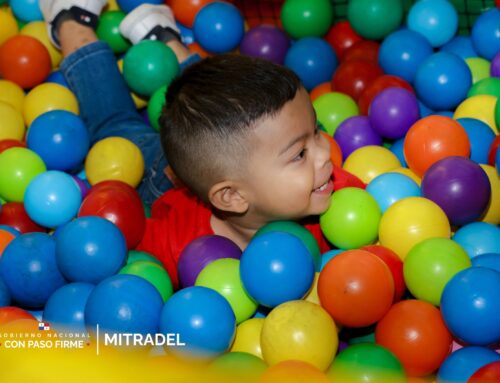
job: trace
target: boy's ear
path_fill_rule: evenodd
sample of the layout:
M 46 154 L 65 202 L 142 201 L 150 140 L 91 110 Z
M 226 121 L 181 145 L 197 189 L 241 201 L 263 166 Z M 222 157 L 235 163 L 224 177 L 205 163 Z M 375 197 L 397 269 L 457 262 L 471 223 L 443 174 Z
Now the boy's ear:
M 249 204 L 243 193 L 241 193 L 235 183 L 231 181 L 222 181 L 212 186 L 209 191 L 208 196 L 209 200 L 214 207 L 219 210 L 229 212 L 241 214 L 247 212 Z

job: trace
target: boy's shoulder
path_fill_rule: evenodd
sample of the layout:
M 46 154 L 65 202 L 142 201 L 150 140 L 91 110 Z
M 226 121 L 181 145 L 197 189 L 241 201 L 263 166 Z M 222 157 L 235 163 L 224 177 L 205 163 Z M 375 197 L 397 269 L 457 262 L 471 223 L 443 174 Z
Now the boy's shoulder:
M 171 189 L 166 192 L 153 203 L 151 211 L 151 217 L 155 219 L 162 219 L 167 218 L 173 214 L 192 214 L 197 212 L 201 214 L 205 213 L 209 218 L 212 210 L 185 187 L 180 187 L 178 188 Z

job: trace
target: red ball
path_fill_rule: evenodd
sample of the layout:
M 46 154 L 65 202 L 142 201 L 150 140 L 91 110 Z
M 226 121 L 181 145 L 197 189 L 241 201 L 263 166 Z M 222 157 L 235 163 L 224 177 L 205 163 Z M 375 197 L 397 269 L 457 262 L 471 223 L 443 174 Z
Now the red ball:
M 47 229 L 35 223 L 31 219 L 27 214 L 22 203 L 18 202 L 8 202 L 3 205 L 0 214 L 0 225 L 5 225 L 10 226 L 22 233 L 22 234 L 32 232 L 47 232 Z
M 126 240 L 128 249 L 134 249 L 142 239 L 145 229 L 146 219 L 144 209 L 140 198 L 137 192 L 131 186 L 119 181 L 104 181 L 93 186 L 81 204 L 78 216 L 98 216 L 106 219 L 114 223 L 122 232 Z
M 14 82 L 24 89 L 29 89 L 43 82 L 48 76 L 51 70 L 51 61 L 49 53 L 46 47 L 38 40 L 30 36 L 21 35 L 17 35 L 10 38 L 0 46 L 0 73 L 4 79 L 9 80 Z
M 446 326 L 438 309 L 429 303 L 417 300 L 407 300 L 395 303 L 377 325 L 375 333 L 376 342 L 393 352 L 402 364 L 409 375 L 422 376 L 429 374 L 437 370 L 450 352 L 453 338 Z
M 390 87 L 398 87 L 406 89 L 414 95 L 414 90 L 410 84 L 404 80 L 396 76 L 388 75 L 382 75 L 369 84 L 361 94 L 358 100 L 359 109 L 362 115 L 368 115 L 369 107 L 372 101 L 381 91 Z
M 345 51 L 342 60 L 343 61 L 364 60 L 369 61 L 375 64 L 378 64 L 378 59 L 380 44 L 374 41 L 368 40 L 361 40 L 349 48 Z
M 498 360 L 497 362 L 493 362 L 486 365 L 477 370 L 471 377 L 467 383 L 496 383 L 500 382 L 500 363 Z
M 357 101 L 363 91 L 377 78 L 383 74 L 382 69 L 376 64 L 372 62 L 364 60 L 353 60 L 351 61 L 344 61 L 337 69 L 334 74 L 332 81 L 332 87 L 334 91 L 344 93 L 350 96 Z
M 336 53 L 339 60 L 343 60 L 343 55 L 346 50 L 358 42 L 364 39 L 356 33 L 352 28 L 348 21 L 340 21 L 330 28 L 330 29 L 324 37 L 329 44 L 333 47 Z
M 496 153 L 500 144 L 500 135 L 497 135 L 493 141 L 490 147 L 488 154 L 488 164 L 494 167 L 495 167 L 495 161 Z
M 17 140 L 13 139 L 6 139 L 0 141 L 0 153 L 1 153 L 6 150 L 13 147 L 25 147 L 25 144 Z

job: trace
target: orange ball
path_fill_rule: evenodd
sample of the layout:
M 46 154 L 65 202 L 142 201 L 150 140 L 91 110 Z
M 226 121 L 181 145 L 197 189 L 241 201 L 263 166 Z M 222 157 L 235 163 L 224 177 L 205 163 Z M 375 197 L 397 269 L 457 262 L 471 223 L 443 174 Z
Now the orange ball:
M 0 48 L 0 74 L 4 79 L 12 81 L 25 89 L 31 88 L 43 82 L 48 76 L 52 67 L 50 55 L 46 47 L 38 40 L 30 36 L 21 35 L 17 35 L 7 40 Z
M 312 102 L 320 96 L 326 93 L 332 92 L 333 91 L 332 87 L 331 82 L 325 82 L 318 85 L 314 88 L 311 90 L 310 95 L 311 102 Z
M 0 256 L 1 256 L 5 248 L 15 237 L 15 235 L 6 230 L 4 230 L 0 229 Z
M 390 270 L 382 260 L 373 254 L 365 250 L 350 250 L 339 254 L 330 260 L 320 273 L 318 284 L 318 294 L 321 304 L 333 318 L 335 322 L 350 327 L 364 327 L 373 324 L 382 318 L 392 305 L 394 294 L 394 282 Z
M 330 144 L 330 158 L 333 164 L 338 167 L 342 167 L 342 163 L 343 161 L 341 148 L 332 136 L 325 132 L 321 132 L 324 136 L 325 137 L 326 137 Z
M 19 320 L 24 319 L 32 320 L 36 320 L 35 317 L 28 312 L 20 308 L 11 306 L 5 307 L 0 307 L 0 327 L 8 323 Z
M 198 43 L 194 42 L 190 44 L 189 43 L 188 47 L 191 53 L 196 53 L 202 58 L 206 58 L 210 56 L 211 56 L 209 52 L 205 51 Z
M 286 360 L 271 367 L 266 370 L 258 381 L 258 383 L 275 383 L 279 382 L 296 383 L 329 383 L 329 380 L 325 374 L 320 370 L 307 362 L 292 360 Z
M 177 21 L 189 28 L 193 27 L 194 20 L 199 10 L 204 6 L 215 1 L 216 0 L 170 0 L 170 6 L 172 10 Z
M 408 131 L 404 141 L 404 156 L 409 167 L 412 171 L 420 177 L 422 177 L 429 167 L 438 161 L 449 156 L 458 156 L 469 157 L 470 153 L 470 145 L 466 131 L 458 122 L 448 117 L 436 115 L 431 115 L 417 121 Z
M 375 333 L 377 343 L 392 351 L 403 365 L 409 375 L 418 376 L 424 376 L 436 371 L 451 351 L 452 337 L 443 320 L 439 309 L 429 303 L 418 300 L 406 300 L 393 305 L 384 317 L 377 325 Z

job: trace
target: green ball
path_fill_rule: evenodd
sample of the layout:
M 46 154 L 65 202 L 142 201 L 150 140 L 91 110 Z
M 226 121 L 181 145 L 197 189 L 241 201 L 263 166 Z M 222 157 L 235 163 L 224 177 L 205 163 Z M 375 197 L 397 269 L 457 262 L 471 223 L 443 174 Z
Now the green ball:
M 319 271 L 321 267 L 321 254 L 320 249 L 317 242 L 315 238 L 310 231 L 301 225 L 295 222 L 291 221 L 276 221 L 268 224 L 259 229 L 255 235 L 254 238 L 262 234 L 270 232 L 286 232 L 290 234 L 294 235 L 299 238 L 309 251 L 313 258 L 314 263 L 316 271 Z
M 146 252 L 142 251 L 134 250 L 130 250 L 128 253 L 127 264 L 129 264 L 138 261 L 149 261 L 157 264 L 163 267 L 161 261 L 160 261 L 152 255 Z
M 313 103 L 314 108 L 319 122 L 326 130 L 329 135 L 333 136 L 338 126 L 346 119 L 353 116 L 359 115 L 359 109 L 355 101 L 350 96 L 337 92 L 329 92 L 318 97 Z
M 481 80 L 476 83 L 469 89 L 467 97 L 470 97 L 480 95 L 490 95 L 496 97 L 500 97 L 500 78 L 493 77 L 489 77 Z
M 233 381 L 257 381 L 262 374 L 267 368 L 266 364 L 263 360 L 252 354 L 244 352 L 229 352 L 219 357 L 212 362 L 209 367 L 209 371 L 218 374 L 225 375 L 236 380 Z
M 173 51 L 163 43 L 159 41 L 147 40 L 143 40 L 129 49 L 124 58 L 123 63 L 123 75 L 129 87 L 135 92 L 141 95 L 149 97 L 159 88 L 163 86 L 168 86 L 172 80 L 176 77 L 179 71 L 179 65 L 176 57 Z
M 156 131 L 160 130 L 159 118 L 163 108 L 166 103 L 165 96 L 167 90 L 167 86 L 165 85 L 156 90 L 151 97 L 148 103 L 147 110 L 149 120 L 151 125 Z
M 403 383 L 407 382 L 407 378 L 404 369 L 399 361 L 394 354 L 385 348 L 377 344 L 365 343 L 353 345 L 348 347 L 337 355 L 327 373 L 328 378 L 333 382 L 378 382 Z
M 326 34 L 332 24 L 333 18 L 333 6 L 331 0 L 286 0 L 281 9 L 281 19 L 284 29 L 292 38 L 297 39 L 310 36 L 315 36 L 320 37 Z
M 333 193 L 329 207 L 320 217 L 320 225 L 323 232 L 327 239 L 338 248 L 347 250 L 354 249 L 373 243 L 377 238 L 379 225 L 381 217 L 381 211 L 375 199 L 367 192 L 364 189 L 348 187 Z
M 135 275 L 143 278 L 156 287 L 165 303 L 173 294 L 173 288 L 171 280 L 166 270 L 157 264 L 149 261 L 136 261 L 126 265 L 120 270 L 118 274 L 122 274 Z
M 151 218 L 152 214 L 151 209 L 151 205 L 147 204 L 144 202 L 143 201 L 143 206 L 146 219 L 147 218 Z
M 465 269 L 471 267 L 471 261 L 465 250 L 458 244 L 451 239 L 441 238 L 430 238 L 419 243 L 412 248 L 405 258 L 403 267 L 404 277 L 407 286 L 412 295 L 418 299 L 428 302 L 436 306 L 440 305 L 441 296 L 444 289 L 449 280 L 460 271 Z
M 403 20 L 403 4 L 401 0 L 351 0 L 348 2 L 347 17 L 352 27 L 358 34 L 367 39 L 378 40 L 383 38 L 398 28 Z
M 111 48 L 115 54 L 123 53 L 131 46 L 130 42 L 121 35 L 119 28 L 121 21 L 125 18 L 126 14 L 119 10 L 106 11 L 100 16 L 98 25 L 96 31 L 96 33 L 99 39 L 107 43 Z
M 47 170 L 43 160 L 34 152 L 28 149 L 19 147 L 15 147 L 4 151 L 0 155 L 0 195 L 5 201 L 22 202 L 24 198 L 24 194 L 27 187 L 33 178 Z
M 241 281 L 239 268 L 240 260 L 229 258 L 224 258 L 213 261 L 203 268 L 196 279 L 195 286 L 201 286 L 213 289 L 225 297 L 231 306 L 235 315 L 238 324 L 249 318 L 254 314 L 257 309 L 258 304 L 246 292 Z

